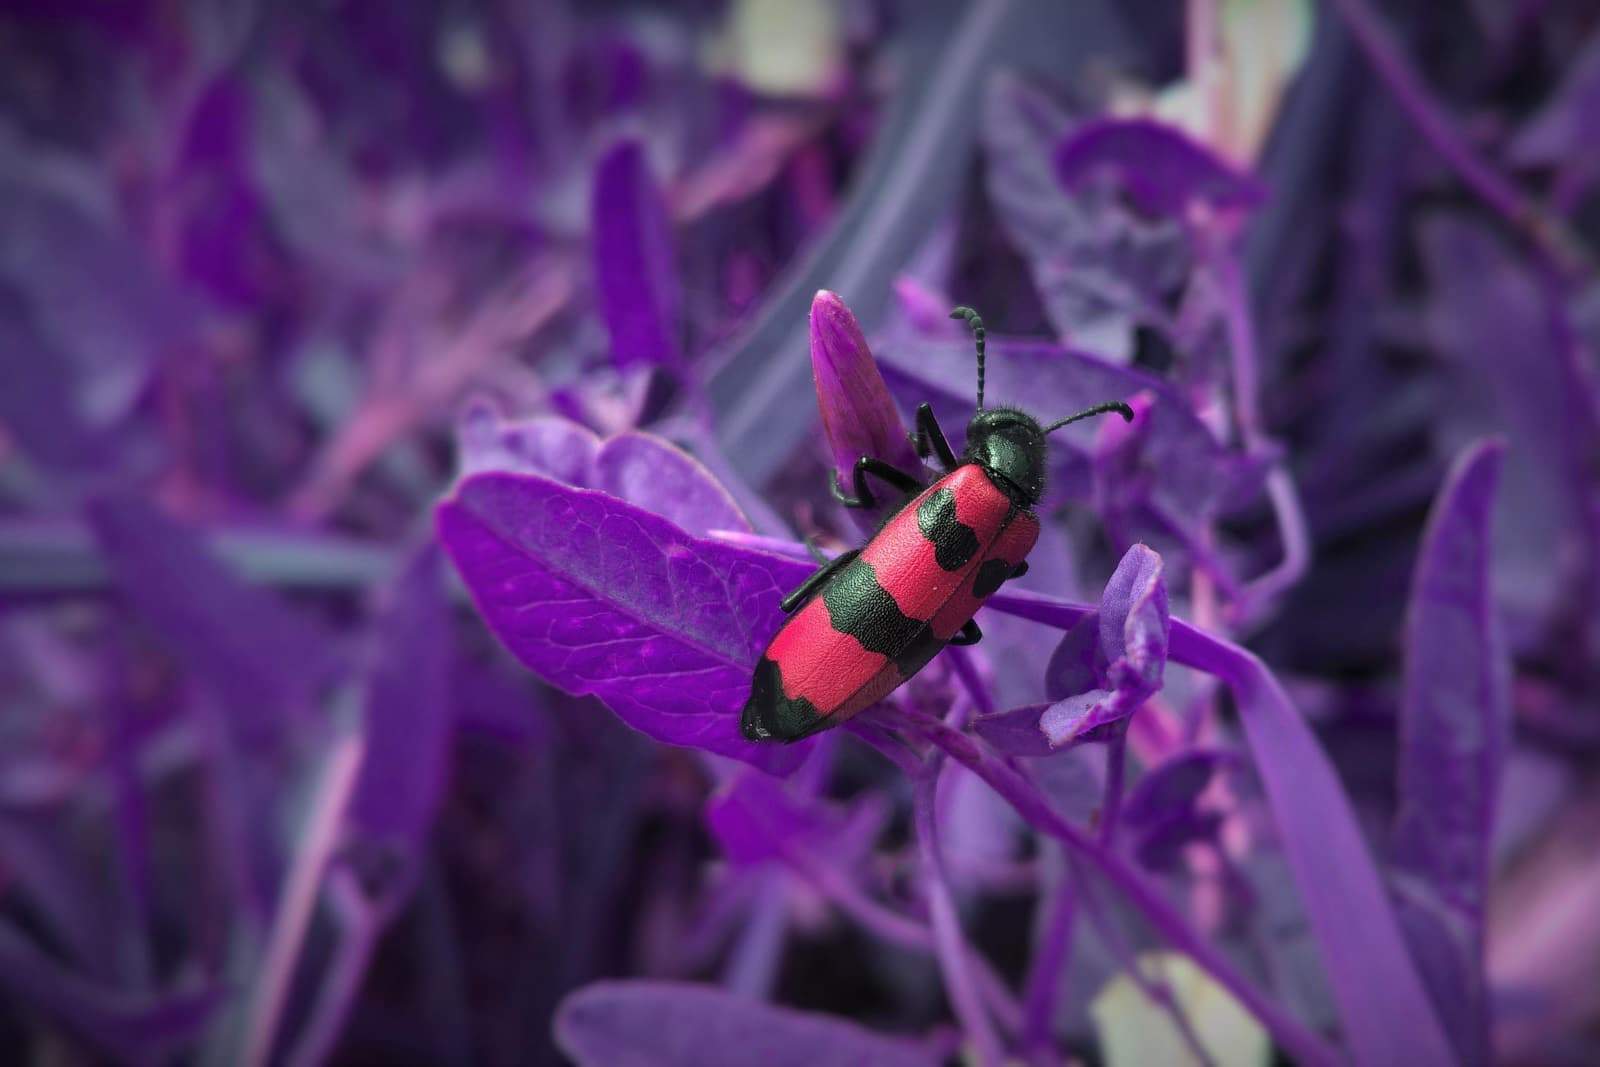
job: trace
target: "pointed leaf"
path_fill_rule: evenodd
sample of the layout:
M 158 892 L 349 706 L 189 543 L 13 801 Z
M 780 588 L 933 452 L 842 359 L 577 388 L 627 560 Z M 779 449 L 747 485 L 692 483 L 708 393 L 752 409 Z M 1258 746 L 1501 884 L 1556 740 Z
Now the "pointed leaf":
M 682 294 L 672 242 L 671 226 L 662 192 L 653 177 L 642 144 L 629 139 L 613 147 L 598 163 L 592 195 L 592 228 L 597 300 L 610 337 L 612 360 L 620 369 L 639 365 L 675 366 L 681 362 Z
M 810 310 L 809 328 L 813 379 L 824 431 L 836 466 L 846 486 L 856 460 L 863 455 L 880 458 L 909 473 L 917 473 L 922 466 L 910 444 L 908 434 L 856 318 L 838 295 L 825 290 L 817 292 Z

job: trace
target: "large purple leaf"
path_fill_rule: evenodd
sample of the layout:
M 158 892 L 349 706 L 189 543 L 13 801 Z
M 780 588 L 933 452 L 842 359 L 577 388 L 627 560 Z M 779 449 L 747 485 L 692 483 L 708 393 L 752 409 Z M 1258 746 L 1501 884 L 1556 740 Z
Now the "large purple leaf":
M 581 1067 L 729 1067 L 759 1064 L 769 1067 L 936 1067 L 942 1058 L 930 1049 L 876 1033 L 840 1019 L 778 1007 L 707 986 L 655 981 L 614 981 L 592 984 L 568 996 L 560 1005 L 553 1026 L 561 1049 Z
M 1102 171 L 1113 172 L 1131 200 L 1146 213 L 1180 218 L 1191 204 L 1202 203 L 1221 208 L 1254 208 L 1266 199 L 1266 190 L 1256 178 L 1239 170 L 1174 127 L 1149 119 L 1101 119 L 1085 123 L 1057 149 L 1054 159 L 1058 178 L 1069 188 L 1078 188 Z
M 805 757 L 806 746 L 754 746 L 740 737 L 736 720 L 749 690 L 750 672 L 781 619 L 777 601 L 807 573 L 806 565 L 716 542 L 698 540 L 658 515 L 599 491 L 573 488 L 538 476 L 488 473 L 468 477 L 436 513 L 441 540 L 488 624 L 520 661 L 550 682 L 572 693 L 597 695 L 629 724 L 660 741 L 702 748 L 740 759 L 775 773 L 787 773 Z
M 1278 680 L 1255 655 L 1176 618 L 1171 622 L 1170 659 L 1224 679 L 1233 693 L 1258 776 L 1264 787 L 1280 843 L 1309 918 L 1347 1040 L 1358 1063 L 1450 1063 L 1455 1058 L 1402 936 L 1400 926 L 1350 802 L 1333 767 L 1305 720 L 1299 715 Z M 1000 592 L 987 602 L 991 607 L 1068 630 L 1093 612 L 1093 608 L 1031 595 Z
M 197 534 L 162 515 L 151 504 L 132 496 L 107 497 L 90 505 L 87 515 L 117 583 L 136 611 L 143 616 L 189 668 L 208 682 L 227 707 L 246 716 L 250 726 L 270 736 L 279 730 L 283 711 L 300 708 L 322 679 L 331 662 L 332 637 L 319 625 L 268 591 L 248 585 L 208 550 Z
M 681 360 L 682 299 L 665 201 L 652 175 L 642 144 L 632 140 L 619 143 L 598 162 L 592 198 L 592 229 L 597 300 L 610 337 L 613 362 L 620 368 L 638 365 L 676 366 Z
M 360 774 L 346 814 L 347 827 L 364 840 L 410 852 L 418 847 L 431 825 L 442 792 L 451 738 L 450 670 L 452 633 L 438 551 L 430 546 L 403 571 L 378 622 L 374 654 L 364 693 L 365 743 Z
M 1404 707 L 1400 723 L 1399 802 L 1392 865 L 1422 906 L 1448 911 L 1462 935 L 1421 956 L 1445 965 L 1426 969 L 1434 999 L 1464 1061 L 1478 1063 L 1488 1060 L 1488 1004 L 1483 972 L 1484 912 L 1491 870 L 1491 845 L 1496 806 L 1511 727 L 1509 652 L 1499 628 L 1492 590 L 1491 529 L 1496 487 L 1505 450 L 1504 444 L 1484 441 L 1459 458 L 1433 509 L 1413 580 L 1407 624 Z M 1440 928 L 1424 920 L 1411 924 L 1415 930 Z

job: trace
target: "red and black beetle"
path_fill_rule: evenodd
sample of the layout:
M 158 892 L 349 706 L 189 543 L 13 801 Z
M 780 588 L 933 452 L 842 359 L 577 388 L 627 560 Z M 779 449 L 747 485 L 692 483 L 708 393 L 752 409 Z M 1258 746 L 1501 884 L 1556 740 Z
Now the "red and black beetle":
M 946 645 L 972 645 L 982 637 L 973 617 L 979 606 L 1006 580 L 1023 574 L 1040 528 L 1032 510 L 1044 492 L 1047 433 L 1080 419 L 1116 410 L 1130 422 L 1134 414 L 1124 402 L 1104 403 L 1045 426 L 1026 413 L 1010 407 L 983 408 L 985 327 L 972 308 L 957 307 L 950 317 L 967 319 L 973 330 L 977 357 L 977 411 L 967 427 L 965 449 L 958 459 L 927 403 L 918 407 L 914 442 L 918 456 L 936 455 L 947 472 L 930 485 L 876 457 L 860 456 L 853 468 L 854 497 L 846 494 L 835 470 L 831 492 L 847 508 L 873 508 L 877 504 L 868 475 L 905 496 L 866 545 L 830 559 L 781 602 L 788 617 L 755 667 L 750 696 L 741 713 L 741 733 L 751 741 L 795 741 L 842 722 L 887 695 L 925 666 Z

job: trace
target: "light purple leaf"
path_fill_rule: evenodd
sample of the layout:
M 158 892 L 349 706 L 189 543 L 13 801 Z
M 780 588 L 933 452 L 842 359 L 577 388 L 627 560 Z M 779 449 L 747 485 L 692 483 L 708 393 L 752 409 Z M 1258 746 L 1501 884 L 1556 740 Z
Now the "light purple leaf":
M 1102 119 L 1085 123 L 1055 151 L 1056 176 L 1070 189 L 1077 189 L 1101 171 L 1111 171 L 1135 205 L 1149 214 L 1180 218 L 1192 204 L 1203 203 L 1215 208 L 1251 209 L 1266 199 L 1266 189 L 1255 177 L 1240 171 L 1174 127 L 1149 119 Z
M 625 140 L 611 149 L 597 165 L 592 198 L 592 230 L 597 300 L 611 340 L 612 360 L 619 369 L 638 365 L 674 367 L 681 362 L 682 298 L 666 205 L 640 142 Z
M 1491 848 L 1497 798 L 1511 730 L 1510 655 L 1499 628 L 1492 588 L 1491 528 L 1497 482 L 1506 448 L 1501 442 L 1481 442 L 1458 459 L 1433 509 L 1413 580 L 1407 623 L 1404 704 L 1400 725 L 1399 799 L 1392 864 L 1435 908 L 1451 913 L 1450 927 L 1459 933 L 1437 967 L 1426 967 L 1435 1001 L 1464 1061 L 1482 1064 L 1489 1056 L 1489 1015 L 1483 966 L 1485 903 L 1491 872 Z
M 935 1051 L 871 1031 L 840 1019 L 778 1007 L 707 986 L 653 981 L 612 981 L 592 984 L 566 997 L 557 1011 L 554 1027 L 558 1045 L 581 1067 L 731 1067 L 758 1064 L 769 1067 L 936 1067 L 942 1058 Z
M 1140 219 L 1100 190 L 1066 191 L 1056 177 L 1051 151 L 1064 139 L 1074 122 L 1052 99 L 1012 77 L 1003 74 L 994 78 L 985 102 L 985 120 L 981 129 L 986 157 L 987 193 L 1010 240 L 1025 256 L 1045 310 L 1061 341 L 1124 364 L 1132 357 L 1135 326 L 1171 327 L 1166 302 L 1187 275 L 1191 259 L 1186 233 L 1174 219 Z
M 451 739 L 451 695 L 449 689 L 452 632 L 437 548 L 428 547 L 402 573 L 377 624 L 375 656 L 366 681 L 364 699 L 365 743 L 361 769 L 346 816 L 348 828 L 365 841 L 394 847 L 408 853 L 420 846 L 431 825 L 442 793 Z
M 468 475 L 488 471 L 540 474 L 571 485 L 593 486 L 595 461 L 603 442 L 599 437 L 581 424 L 559 416 L 537 415 L 522 419 L 505 419 L 488 403 L 476 403 L 467 408 L 460 421 L 457 436 L 461 474 Z
M 705 468 L 687 453 L 657 436 L 629 431 L 605 441 L 596 459 L 594 487 L 667 518 L 686 531 L 702 536 L 712 530 L 750 531 L 751 526 L 730 495 Z
M 1038 724 L 1053 748 L 1090 738 L 1092 732 L 1127 718 L 1161 687 L 1166 658 L 1170 618 L 1161 557 L 1145 545 L 1135 545 L 1127 551 L 1104 590 L 1098 615 L 1098 648 L 1093 658 L 1102 687 L 1066 696 L 1044 712 Z M 1065 683 L 1084 660 L 1085 626 L 1081 622 L 1064 638 L 1051 662 L 1051 676 L 1059 686 Z
M 88 520 L 107 558 L 113 576 L 133 607 L 197 675 L 207 680 L 227 707 L 248 716 L 248 725 L 269 737 L 281 730 L 283 711 L 300 709 L 330 668 L 335 640 L 318 624 L 267 591 L 248 585 L 211 553 L 195 533 L 160 514 L 151 504 L 134 497 L 108 497 L 89 506 Z
M 539 474 L 576 487 L 598 489 L 659 514 L 692 533 L 704 534 L 712 530 L 750 531 L 750 524 L 728 492 L 700 462 L 670 442 L 651 434 L 629 431 L 603 441 L 577 422 L 554 416 L 538 416 L 517 420 L 502 419 L 488 406 L 476 405 L 464 415 L 459 432 L 462 473 L 488 472 Z
M 702 748 L 737 758 L 774 773 L 788 773 L 804 758 L 808 746 L 765 747 L 742 740 L 736 720 L 749 690 L 751 670 L 780 621 L 778 601 L 809 572 L 806 564 L 693 537 L 660 516 L 601 492 L 573 488 L 534 475 L 490 474 L 468 477 L 436 512 L 441 541 L 490 627 L 524 665 L 567 692 L 597 695 L 628 724 L 661 741 Z
M 1171 621 L 1169 659 L 1222 678 L 1233 692 L 1258 777 L 1263 785 L 1284 854 L 1305 907 L 1339 1013 L 1345 1038 L 1357 1063 L 1375 1065 L 1399 1063 L 1450 1063 L 1455 1058 L 1402 936 L 1400 926 L 1346 793 L 1310 727 L 1295 709 L 1277 679 L 1255 655 L 1178 619 Z M 1001 591 L 987 601 L 990 607 L 1069 630 L 1094 609 L 1039 596 Z
M 922 465 L 911 446 L 908 434 L 856 318 L 837 294 L 824 290 L 817 293 L 810 309 L 809 330 L 813 379 L 824 431 L 834 462 L 842 478 L 848 479 L 856 460 L 863 455 L 880 458 L 911 474 L 920 471 Z

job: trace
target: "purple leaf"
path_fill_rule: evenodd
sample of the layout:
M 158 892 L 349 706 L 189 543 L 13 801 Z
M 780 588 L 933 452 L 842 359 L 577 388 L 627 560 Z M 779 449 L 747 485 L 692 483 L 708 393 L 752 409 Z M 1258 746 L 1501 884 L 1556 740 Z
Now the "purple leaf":
M 1094 658 L 1103 687 L 1071 695 L 1047 708 L 1038 724 L 1053 748 L 1090 738 L 1091 732 L 1127 718 L 1161 687 L 1167 652 L 1170 619 L 1161 557 L 1145 545 L 1135 545 L 1127 551 L 1104 591 L 1098 615 L 1099 648 Z M 1080 662 L 1085 637 L 1082 623 L 1069 632 L 1051 663 L 1052 673 L 1057 679 L 1068 672 L 1058 664 Z
M 1361 1064 L 1450 1063 L 1454 1056 L 1402 937 L 1400 926 L 1345 791 L 1310 727 L 1295 709 L 1277 679 L 1255 655 L 1178 619 L 1171 622 L 1169 654 L 1172 661 L 1221 677 L 1231 688 L 1288 865 L 1305 906 L 1353 1057 Z M 1090 608 L 1034 595 L 1000 592 L 987 601 L 990 607 L 1068 630 L 1092 612 Z
M 1176 389 L 1156 377 L 1048 343 L 1000 338 L 991 333 L 988 341 L 987 394 L 994 403 L 1017 403 L 1043 418 L 1057 418 L 1107 400 L 1127 400 L 1148 392 L 1149 404 L 1137 454 L 1136 481 L 1149 504 L 1177 522 L 1196 523 L 1214 514 L 1223 501 L 1238 491 L 1234 456 L 1214 438 Z M 972 410 L 973 357 L 970 342 L 925 340 L 913 344 L 897 341 L 879 347 L 878 356 L 890 386 L 908 402 L 930 401 L 949 432 L 964 424 Z M 1089 460 L 1100 432 L 1115 433 L 1122 421 L 1109 418 L 1100 423 L 1089 420 L 1051 435 L 1055 457 L 1074 452 L 1072 459 L 1052 468 L 1062 491 L 1080 497 L 1088 495 L 1090 480 Z
M 272 737 L 283 727 L 282 712 L 302 707 L 331 665 L 332 635 L 269 592 L 249 585 L 211 554 L 197 535 L 159 513 L 147 502 L 131 497 L 108 497 L 91 505 L 87 515 L 116 581 L 135 610 L 142 615 L 191 670 L 208 681 L 227 706 L 247 715 L 250 728 Z
M 700 462 L 667 440 L 631 430 L 604 441 L 578 423 L 560 417 L 536 416 L 519 420 L 503 420 L 489 406 L 476 405 L 465 414 L 459 430 L 462 474 L 485 472 L 525 473 L 545 476 L 576 487 L 599 489 L 667 518 L 692 533 L 703 534 L 713 530 L 750 531 L 750 524 L 728 492 Z
M 596 459 L 594 487 L 662 516 L 690 533 L 703 535 L 713 530 L 749 531 L 751 526 L 732 498 L 705 467 L 687 453 L 659 437 L 637 432 L 627 432 L 605 441 Z
M 488 471 L 538 474 L 569 484 L 588 487 L 594 483 L 594 465 L 603 441 L 598 436 L 577 422 L 557 416 L 537 415 L 522 419 L 505 419 L 488 403 L 475 403 L 463 413 L 457 432 L 460 469 L 463 476 Z
M 21 299 L 4 283 L 0 281 L 0 379 L 7 384 L 0 391 L 0 423 L 24 453 L 42 467 L 72 470 L 93 463 L 102 450 L 77 410 L 74 399 L 75 385 L 72 365 L 47 343 L 35 328 Z
M 760 1064 L 768 1067 L 936 1067 L 941 1058 L 932 1050 L 876 1033 L 842 1020 L 753 1001 L 713 987 L 657 981 L 611 981 L 592 984 L 566 997 L 557 1011 L 554 1027 L 558 1045 L 581 1067 L 724 1067 Z
M 451 739 L 451 705 L 448 684 L 451 656 L 451 627 L 437 548 L 430 547 L 421 552 L 400 577 L 377 624 L 375 657 L 367 679 L 364 698 L 365 742 L 362 764 L 346 816 L 349 828 L 366 841 L 410 851 L 418 848 L 431 825 L 442 793 Z
M 838 295 L 825 290 L 817 292 L 810 310 L 810 344 L 813 378 L 824 431 L 837 469 L 847 480 L 857 459 L 863 455 L 880 458 L 909 473 L 920 472 L 922 465 L 910 444 L 908 434 L 856 318 Z
M 468 477 L 436 512 L 441 541 L 490 627 L 525 666 L 569 693 L 597 695 L 628 724 L 659 740 L 733 756 L 774 773 L 787 773 L 803 760 L 808 746 L 773 747 L 751 744 L 740 737 L 736 719 L 750 688 L 750 671 L 781 619 L 777 601 L 809 572 L 807 565 L 718 542 L 699 541 L 660 516 L 601 492 L 572 488 L 535 475 L 489 474 Z
M 629 139 L 616 145 L 601 159 L 596 170 L 592 200 L 593 252 L 598 305 L 610 337 L 613 363 L 623 369 L 637 365 L 674 367 L 681 362 L 682 298 L 672 242 L 671 226 L 663 196 L 651 173 L 642 145 Z
M 1572 62 L 1560 85 L 1518 133 L 1510 147 L 1510 157 L 1522 166 L 1577 164 L 1585 155 L 1592 158 L 1600 141 L 1600 32 L 1594 32 L 1582 50 Z
M 1393 864 L 1439 909 L 1452 913 L 1452 927 L 1461 934 L 1448 965 L 1433 971 L 1432 994 L 1465 1062 L 1487 1061 L 1489 1015 L 1483 969 L 1485 903 L 1491 872 L 1491 849 L 1496 803 L 1511 728 L 1510 655 L 1498 625 L 1491 583 L 1490 537 L 1496 487 L 1506 446 L 1484 441 L 1458 459 L 1433 509 L 1414 576 L 1407 623 L 1404 706 L 1400 724 L 1399 805 L 1396 819 Z
M 1203 203 L 1215 208 L 1251 209 L 1266 199 L 1266 189 L 1256 178 L 1240 171 L 1174 127 L 1147 119 L 1105 119 L 1084 123 L 1055 153 L 1056 176 L 1070 189 L 1077 189 L 1101 171 L 1112 171 L 1131 200 L 1147 214 L 1181 218 L 1192 204 Z
M 1057 179 L 1050 154 L 1074 123 L 1054 101 L 1010 76 L 995 77 L 985 103 L 984 141 L 988 195 L 1011 242 L 1024 254 L 1045 310 L 1061 341 L 1125 364 L 1131 357 L 1135 326 L 1170 327 L 1170 314 L 1165 304 L 1187 274 L 1191 258 L 1184 229 L 1171 219 L 1141 220 L 1100 190 L 1065 191 Z
M 1430 220 L 1421 233 L 1424 258 L 1435 292 L 1427 323 L 1438 350 L 1469 373 L 1455 375 L 1458 392 L 1447 406 L 1441 447 L 1452 455 L 1487 432 L 1502 431 L 1507 435 L 1506 477 L 1496 505 L 1495 591 L 1520 639 L 1534 640 L 1563 598 L 1581 594 L 1573 576 L 1583 560 L 1594 567 L 1598 533 L 1589 505 L 1593 457 L 1600 448 L 1600 428 L 1581 348 L 1561 325 L 1562 312 L 1536 278 L 1491 231 L 1476 223 L 1443 216 Z M 1592 604 L 1571 604 L 1571 610 L 1588 617 Z
M 1040 717 L 1052 705 L 1041 703 L 1021 706 L 977 718 L 971 726 L 975 732 L 1004 754 L 1017 757 L 1041 757 L 1053 755 L 1056 751 L 1040 728 Z
M 1131 826 L 1157 822 L 1177 811 L 1191 808 L 1211 782 L 1218 768 L 1235 760 L 1231 752 L 1207 749 L 1195 749 L 1170 758 L 1145 774 L 1130 792 L 1123 810 L 1123 818 Z

